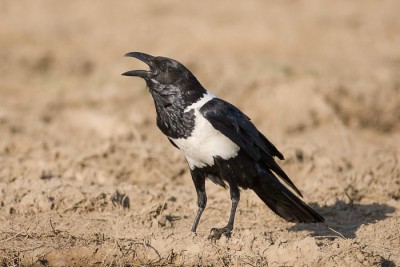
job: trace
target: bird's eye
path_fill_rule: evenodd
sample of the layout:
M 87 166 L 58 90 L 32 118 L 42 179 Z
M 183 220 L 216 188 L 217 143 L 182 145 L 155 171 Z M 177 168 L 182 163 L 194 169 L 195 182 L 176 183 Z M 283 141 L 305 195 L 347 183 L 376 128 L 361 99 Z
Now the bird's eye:
M 163 70 L 165 70 L 167 67 L 167 63 L 165 62 L 161 62 L 160 64 L 160 68 Z

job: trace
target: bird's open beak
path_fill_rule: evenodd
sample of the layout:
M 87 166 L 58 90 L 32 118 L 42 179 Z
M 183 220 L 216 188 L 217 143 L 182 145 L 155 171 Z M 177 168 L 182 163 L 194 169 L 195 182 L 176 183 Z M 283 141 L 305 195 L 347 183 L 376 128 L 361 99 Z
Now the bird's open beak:
M 130 52 L 124 55 L 124 56 L 128 57 L 132 57 L 136 58 L 150 66 L 150 70 L 149 71 L 143 70 L 133 70 L 122 73 L 121 75 L 128 76 L 135 76 L 140 77 L 146 79 L 146 78 L 150 78 L 154 75 L 153 68 L 153 61 L 155 57 L 152 56 L 144 53 L 138 52 Z

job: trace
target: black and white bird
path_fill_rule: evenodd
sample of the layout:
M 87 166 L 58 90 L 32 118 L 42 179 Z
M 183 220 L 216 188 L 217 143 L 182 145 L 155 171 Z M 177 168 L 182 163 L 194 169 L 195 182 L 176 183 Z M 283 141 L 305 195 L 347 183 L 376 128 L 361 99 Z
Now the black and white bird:
M 245 189 L 252 189 L 267 206 L 279 216 L 290 222 L 309 223 L 324 222 L 324 218 L 306 204 L 285 186 L 289 187 L 302 197 L 300 192 L 286 174 L 275 161 L 274 156 L 283 161 L 283 156 L 278 150 L 254 125 L 246 115 L 233 105 L 219 98 L 204 88 L 197 79 L 184 65 L 177 61 L 166 57 L 154 56 L 138 52 L 131 52 L 124 55 L 141 60 L 149 66 L 149 70 L 136 70 L 128 71 L 122 74 L 126 76 L 136 76 L 144 79 L 154 100 L 157 116 L 157 126 L 167 137 L 171 144 L 183 152 L 190 169 L 191 175 L 196 189 L 198 200 L 198 211 L 191 230 L 195 233 L 207 201 L 205 186 L 206 178 L 225 188 L 229 187 L 232 204 L 228 223 L 224 228 L 211 228 L 211 237 L 218 239 L 223 234 L 229 237 L 233 228 L 236 210 L 240 199 L 239 187 Z M 285 184 L 280 181 L 277 176 L 281 178 Z

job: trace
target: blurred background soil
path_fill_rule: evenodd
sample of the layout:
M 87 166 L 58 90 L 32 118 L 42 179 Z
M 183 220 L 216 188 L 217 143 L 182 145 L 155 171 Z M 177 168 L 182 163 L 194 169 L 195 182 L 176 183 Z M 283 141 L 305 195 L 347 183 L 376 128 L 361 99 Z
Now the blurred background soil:
M 276 266 L 400 266 L 400 16 L 400 2 L 395 0 L 335 1 L 181 1 L 21 1 L 0 1 L 0 266 L 134 266 L 139 265 Z M 277 217 L 250 191 L 243 191 L 232 238 L 212 242 L 207 239 L 210 228 L 225 225 L 230 209 L 229 192 L 209 182 L 207 186 L 209 201 L 196 236 L 189 231 L 196 211 L 196 195 L 183 157 L 166 139 L 156 127 L 153 103 L 143 80 L 119 76 L 122 72 L 137 68 L 145 68 L 144 64 L 121 56 L 132 50 L 174 58 L 188 66 L 207 89 L 241 108 L 282 152 L 286 158 L 281 164 L 312 206 L 327 219 L 326 225 L 305 225 L 288 223 Z

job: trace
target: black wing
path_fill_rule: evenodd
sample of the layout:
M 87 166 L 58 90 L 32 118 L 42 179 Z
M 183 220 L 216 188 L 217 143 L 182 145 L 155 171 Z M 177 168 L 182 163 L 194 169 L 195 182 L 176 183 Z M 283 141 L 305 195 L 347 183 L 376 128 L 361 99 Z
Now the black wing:
M 282 160 L 285 158 L 283 156 L 278 150 L 262 133 L 260 133 L 248 117 L 237 108 L 231 104 L 219 98 L 214 98 L 201 107 L 200 111 L 203 116 L 211 123 L 213 127 L 221 132 L 235 143 L 256 161 L 262 161 L 266 163 L 267 167 L 278 175 L 294 190 L 302 197 L 301 193 L 296 187 L 284 171 L 279 166 L 275 161 L 273 157 L 275 156 Z

